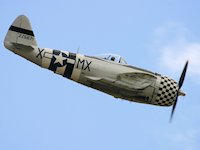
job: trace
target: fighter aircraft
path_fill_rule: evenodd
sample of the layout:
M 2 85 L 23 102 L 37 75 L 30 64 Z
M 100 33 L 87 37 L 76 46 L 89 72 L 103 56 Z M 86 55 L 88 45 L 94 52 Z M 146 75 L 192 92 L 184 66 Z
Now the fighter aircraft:
M 98 90 L 113 96 L 113 97 L 127 100 L 129 101 L 142 103 L 160 106 L 169 106 L 173 105 L 170 120 L 171 120 L 178 100 L 178 96 L 185 96 L 185 93 L 180 90 L 184 81 L 185 76 L 188 64 L 188 60 L 186 63 L 178 83 L 172 79 L 150 71 L 132 66 L 127 64 L 123 57 L 116 55 L 112 54 L 108 54 L 93 56 L 88 56 L 77 53 L 78 54 L 66 51 L 58 50 L 47 48 L 42 48 L 38 47 L 31 25 L 28 18 L 23 15 L 19 15 L 15 20 L 10 27 L 5 38 L 4 42 L 4 46 L 11 51 L 38 65 L 42 67 L 50 70 L 57 74 L 59 74 L 66 78 L 67 78 L 79 83 Z

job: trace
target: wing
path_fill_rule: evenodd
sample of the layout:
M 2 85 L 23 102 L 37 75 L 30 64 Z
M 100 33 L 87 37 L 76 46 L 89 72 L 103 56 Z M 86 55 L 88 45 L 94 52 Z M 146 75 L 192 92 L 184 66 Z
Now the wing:
M 144 73 L 124 73 L 126 74 L 122 74 L 118 75 L 116 79 L 108 78 L 94 77 L 90 76 L 86 76 L 87 79 L 91 82 L 97 83 L 100 84 L 105 84 L 121 88 L 125 88 L 125 89 L 134 91 L 137 90 L 141 90 L 146 88 L 154 84 L 156 80 L 156 77 L 152 75 Z
M 156 79 L 156 77 L 150 74 L 144 73 L 124 73 L 126 74 L 122 74 L 118 76 L 118 80 L 124 83 L 125 84 L 126 82 L 126 84 L 131 86 L 133 88 L 138 90 L 148 88 L 146 87 L 150 86 L 155 83 Z

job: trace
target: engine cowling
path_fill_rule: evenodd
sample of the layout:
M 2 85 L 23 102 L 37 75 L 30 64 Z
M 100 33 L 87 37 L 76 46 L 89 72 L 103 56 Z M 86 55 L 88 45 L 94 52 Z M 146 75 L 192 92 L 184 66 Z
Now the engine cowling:
M 172 79 L 169 78 L 164 76 L 158 76 L 157 79 L 156 86 L 154 94 L 154 96 L 151 102 L 153 105 L 166 106 L 170 106 L 174 104 L 178 90 L 178 86 L 177 82 Z

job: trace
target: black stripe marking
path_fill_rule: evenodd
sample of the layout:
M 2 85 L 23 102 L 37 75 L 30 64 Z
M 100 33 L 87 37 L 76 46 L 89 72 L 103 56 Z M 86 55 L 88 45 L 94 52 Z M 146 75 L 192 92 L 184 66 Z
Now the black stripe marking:
M 53 54 L 58 55 L 62 52 L 58 50 L 53 50 Z
M 74 53 L 69 52 L 69 57 L 70 59 L 74 59 L 75 61 L 76 57 L 76 54 Z
M 75 63 L 73 64 L 67 63 L 67 67 L 63 75 L 63 77 L 65 77 L 71 79 L 71 77 L 74 67 Z M 76 54 L 74 53 L 70 53 L 69 51 L 69 57 L 67 58 L 72 59 L 75 61 L 76 59 Z
M 14 26 L 10 26 L 9 30 L 12 31 L 19 32 L 17 33 L 22 33 L 27 35 L 34 36 L 34 35 L 33 31 L 21 28 Z
M 63 75 L 63 77 L 65 77 L 71 79 L 72 71 L 73 73 L 74 64 L 69 64 L 68 62 L 67 67 Z

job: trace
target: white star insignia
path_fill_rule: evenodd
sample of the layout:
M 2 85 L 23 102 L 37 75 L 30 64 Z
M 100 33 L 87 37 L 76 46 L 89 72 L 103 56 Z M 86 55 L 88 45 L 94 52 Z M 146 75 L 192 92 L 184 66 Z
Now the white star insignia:
M 54 56 L 56 59 L 54 63 L 54 64 L 57 63 L 59 63 L 62 67 L 63 65 L 63 61 L 67 59 L 68 58 L 63 57 L 61 52 L 59 55 L 54 55 Z

